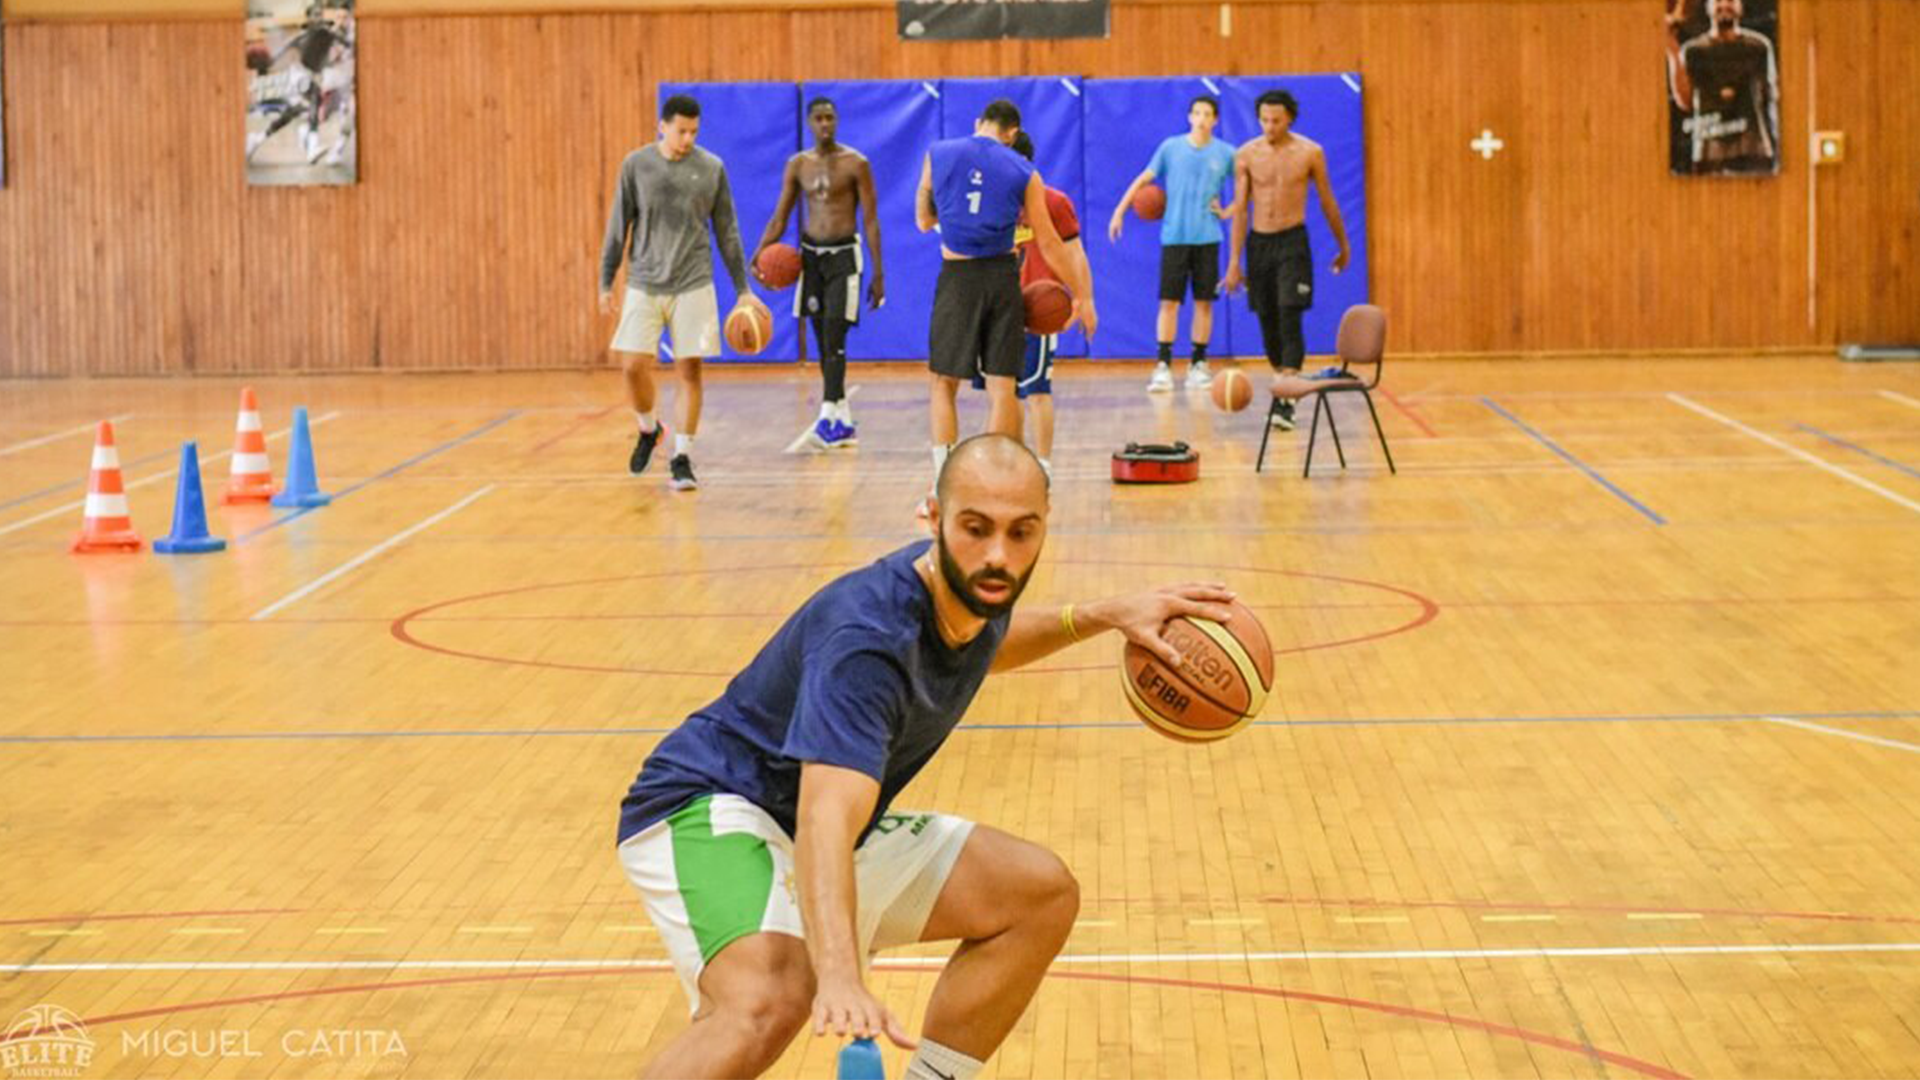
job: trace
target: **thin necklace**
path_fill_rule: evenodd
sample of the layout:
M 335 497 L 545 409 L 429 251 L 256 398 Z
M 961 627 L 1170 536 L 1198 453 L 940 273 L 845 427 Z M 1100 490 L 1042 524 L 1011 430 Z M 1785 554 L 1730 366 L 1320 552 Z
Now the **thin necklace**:
M 932 580 L 933 570 L 930 560 L 924 565 L 925 581 L 929 589 L 930 599 L 937 624 L 944 640 L 951 645 L 964 645 L 965 643 L 946 621 L 940 607 L 938 600 L 938 591 Z

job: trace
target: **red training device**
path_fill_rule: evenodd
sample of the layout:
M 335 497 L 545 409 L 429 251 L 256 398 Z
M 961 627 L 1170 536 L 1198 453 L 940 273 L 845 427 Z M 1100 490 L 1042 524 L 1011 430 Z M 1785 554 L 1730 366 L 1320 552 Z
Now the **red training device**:
M 1153 652 L 1130 642 L 1124 648 L 1121 668 L 1125 693 L 1136 714 L 1158 733 L 1181 742 L 1207 742 L 1222 739 L 1242 729 L 1263 710 L 1274 683 L 1274 654 L 1267 632 L 1251 610 L 1237 601 L 1230 601 L 1231 615 L 1225 624 L 1183 615 L 1162 626 L 1161 634 L 1182 655 L 1180 664 L 1173 668 Z
M 772 327 L 771 315 L 764 305 L 756 301 L 742 300 L 727 316 L 724 326 L 724 335 L 729 346 L 736 353 L 747 356 L 757 355 L 766 348 L 771 339 Z
M 1138 189 L 1134 194 L 1131 204 L 1134 213 L 1144 221 L 1158 221 L 1164 216 L 1166 197 L 1164 190 L 1157 185 L 1147 184 Z
M 756 258 L 754 264 L 762 281 L 770 287 L 776 289 L 784 289 L 793 285 L 800 277 L 802 270 L 802 260 L 799 251 L 791 245 L 784 243 L 774 243 L 763 248 Z
M 1112 458 L 1112 480 L 1117 483 L 1185 483 L 1199 479 L 1199 455 L 1182 441 L 1170 445 L 1129 443 L 1124 450 L 1115 453 Z
M 1028 332 L 1038 335 L 1052 335 L 1063 330 L 1072 317 L 1072 298 L 1070 293 L 1060 282 L 1049 280 L 1038 280 L 1024 287 L 1022 291 L 1025 313 L 1025 324 Z

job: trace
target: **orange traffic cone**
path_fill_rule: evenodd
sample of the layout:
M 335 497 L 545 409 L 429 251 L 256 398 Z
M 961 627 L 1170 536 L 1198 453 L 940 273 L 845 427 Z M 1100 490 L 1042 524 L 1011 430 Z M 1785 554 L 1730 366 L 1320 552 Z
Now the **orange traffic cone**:
M 143 540 L 132 528 L 111 421 L 101 421 L 98 426 L 85 503 L 83 527 L 69 549 L 74 553 L 131 552 L 142 549 Z
M 235 447 L 231 457 L 229 480 L 222 500 L 227 504 L 269 501 L 275 492 L 262 424 L 254 389 L 243 388 L 236 426 Z

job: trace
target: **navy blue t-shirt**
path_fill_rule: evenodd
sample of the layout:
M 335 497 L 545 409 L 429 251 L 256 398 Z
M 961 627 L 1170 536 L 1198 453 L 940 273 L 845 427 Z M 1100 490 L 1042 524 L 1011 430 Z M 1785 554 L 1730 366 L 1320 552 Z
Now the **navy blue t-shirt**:
M 623 801 L 618 837 L 622 843 L 703 794 L 732 793 L 764 809 L 791 836 L 795 835 L 802 763 L 817 762 L 858 770 L 879 782 L 882 789 L 869 828 L 944 742 L 970 704 L 1006 634 L 1009 616 L 994 619 L 966 646 L 953 650 L 938 636 L 931 596 L 912 563 L 932 544 L 922 540 L 829 583 L 792 615 L 718 699 L 701 709 L 668 735 L 648 758 Z
M 990 257 L 1012 253 L 1014 233 L 1033 168 L 1031 163 L 993 138 L 977 135 L 938 141 L 930 148 L 931 182 L 943 246 L 957 254 L 970 257 Z

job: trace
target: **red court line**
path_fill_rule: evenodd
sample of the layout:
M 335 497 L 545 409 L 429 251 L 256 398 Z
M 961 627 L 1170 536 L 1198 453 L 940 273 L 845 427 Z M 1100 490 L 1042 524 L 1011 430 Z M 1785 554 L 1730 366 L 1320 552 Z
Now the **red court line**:
M 1437 434 L 1421 416 L 1388 389 L 1383 386 L 1378 387 L 1379 391 L 1392 405 L 1429 438 L 1438 437 Z
M 574 422 L 555 435 L 527 449 L 524 453 L 529 456 L 537 453 L 571 436 L 587 425 L 614 410 L 615 406 L 609 406 L 594 412 L 579 414 Z
M 1076 981 L 1120 983 L 1241 994 L 1329 1005 L 1478 1031 L 1568 1052 L 1620 1067 L 1657 1080 L 1689 1080 L 1682 1074 L 1649 1062 L 1539 1032 L 1445 1013 L 1359 999 L 1279 988 L 1118 974 L 1048 971 L 1047 978 Z M 657 966 L 576 971 L 535 972 L 450 977 L 306 989 L 166 1005 L 83 1019 L 88 1028 L 140 1019 L 225 1007 L 358 993 L 517 981 L 638 974 L 665 975 L 671 971 Z M 898 965 L 880 960 L 874 968 L 900 972 L 939 972 L 932 965 Z M 32 1033 L 0 1037 L 0 1044 L 31 1037 Z
M 54 923 L 73 923 L 232 916 L 302 913 L 307 909 L 287 908 L 264 908 L 256 909 L 200 910 L 134 913 L 80 914 L 46 917 L 0 919 L 0 926 L 11 926 Z
M 1617 905 L 1528 903 L 1477 901 L 1402 901 L 1357 898 L 1353 899 L 1264 897 L 1262 903 L 1297 906 L 1406 909 L 1560 911 L 1576 913 L 1632 913 L 1693 914 L 1762 919 L 1790 919 L 1866 923 L 1920 924 L 1920 918 L 1900 916 L 1875 916 L 1841 913 L 1806 912 L 1695 907 L 1667 907 L 1655 905 Z
M 443 609 L 473 602 L 545 590 L 684 576 L 688 571 L 673 570 L 516 586 L 450 598 L 409 611 L 392 620 L 388 632 L 401 643 L 439 654 L 497 664 L 594 673 L 717 678 L 731 678 L 737 671 L 655 669 L 518 658 L 476 652 L 428 642 L 413 632 L 414 623 L 437 621 L 425 617 Z M 1441 607 L 1429 598 L 1407 589 L 1369 580 L 1307 572 L 1245 566 L 1193 568 L 1163 561 L 1059 560 L 1053 566 L 1164 567 L 1212 576 L 1241 573 L 1337 583 L 1385 592 L 1410 600 L 1419 607 L 1418 613 L 1405 623 L 1367 634 L 1275 650 L 1276 655 L 1314 651 L 1379 640 L 1417 629 L 1436 619 Z M 699 571 L 703 574 L 784 571 L 818 571 L 826 568 L 806 563 L 749 567 L 720 567 Z M 1018 676 L 1044 675 L 1070 671 L 1105 670 L 1109 665 L 1093 664 L 1074 666 L 1024 667 L 1006 674 Z

